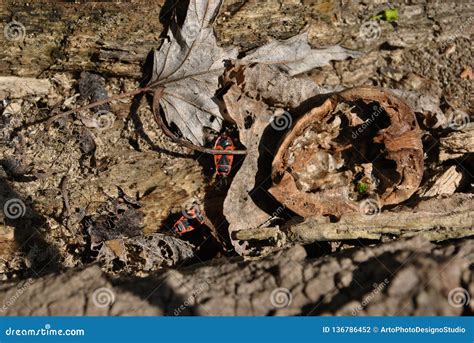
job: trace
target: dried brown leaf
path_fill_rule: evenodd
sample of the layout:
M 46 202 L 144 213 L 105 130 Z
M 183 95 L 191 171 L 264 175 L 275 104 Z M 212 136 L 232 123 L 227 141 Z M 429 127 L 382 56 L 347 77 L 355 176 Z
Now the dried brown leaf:
M 224 96 L 224 101 L 230 117 L 234 120 L 239 130 L 240 140 L 247 150 L 247 155 L 234 179 L 233 179 L 224 203 L 224 214 L 229 224 L 229 231 L 236 252 L 242 255 L 248 255 L 252 253 L 252 247 L 246 242 L 241 243 L 233 238 L 233 232 L 259 227 L 272 216 L 257 205 L 252 197 L 261 184 L 257 176 L 262 157 L 262 153 L 269 149 L 262 140 L 265 130 L 273 130 L 273 134 L 278 134 L 278 129 L 285 129 L 285 127 L 279 127 L 273 122 L 278 120 L 276 116 L 283 108 L 293 109 L 297 107 L 306 100 L 319 94 L 324 90 L 308 79 L 295 79 L 281 73 L 275 66 L 258 64 L 250 66 L 241 66 L 231 69 L 226 75 L 228 81 L 232 81 L 233 85 Z M 292 118 L 286 111 L 282 118 L 286 123 L 286 129 L 291 124 Z M 271 159 L 266 162 L 270 166 Z M 278 142 L 273 138 L 273 144 Z M 272 136 L 271 132 L 268 136 Z
M 316 49 L 312 49 L 308 42 L 308 31 L 300 34 L 283 41 L 274 40 L 261 47 L 258 48 L 243 58 L 240 63 L 246 64 L 257 63 L 270 65 L 274 65 L 281 71 L 290 76 L 294 76 L 311 70 L 315 68 L 327 65 L 330 61 L 339 60 L 343 60 L 349 57 L 355 58 L 361 56 L 362 53 L 354 50 L 346 49 L 338 45 L 331 46 L 324 48 Z

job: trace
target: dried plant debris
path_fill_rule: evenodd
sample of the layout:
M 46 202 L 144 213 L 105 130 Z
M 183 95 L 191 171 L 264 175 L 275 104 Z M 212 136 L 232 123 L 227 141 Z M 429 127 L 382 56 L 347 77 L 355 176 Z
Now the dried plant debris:
M 407 199 L 417 190 L 423 175 L 423 152 L 420 131 L 413 111 L 400 99 L 387 91 L 375 88 L 364 87 L 351 89 L 333 95 L 320 106 L 314 108 L 298 120 L 282 142 L 274 159 L 272 175 L 274 184 L 270 191 L 280 202 L 303 217 L 322 215 L 340 215 L 346 212 L 365 210 L 362 201 L 369 199 L 378 206 L 397 204 Z
M 82 72 L 81 77 L 78 83 L 81 101 L 85 103 L 90 102 L 95 102 L 107 99 L 109 97 L 105 85 L 105 79 L 99 75 L 87 72 Z M 113 125 L 115 120 L 115 116 L 111 111 L 111 107 L 107 102 L 94 108 L 92 117 L 88 117 L 78 112 L 77 116 L 86 127 L 91 128 L 95 128 L 101 130 L 105 130 L 110 129 Z
M 99 75 L 93 73 L 87 72 L 82 72 L 80 79 L 78 83 L 79 89 L 80 94 L 83 101 L 95 102 L 101 100 L 107 99 L 108 97 L 107 91 L 105 88 L 105 79 Z M 95 110 L 101 110 L 110 111 L 110 104 L 104 104 L 96 107 Z
M 131 238 L 122 238 L 107 241 L 101 246 L 98 257 L 104 269 L 114 273 L 127 274 L 131 274 L 139 276 L 144 276 L 153 271 L 166 267 L 172 267 L 182 264 L 195 257 L 194 253 L 195 247 L 191 244 L 174 236 L 158 233 L 150 235 Z
M 94 250 L 97 246 L 105 241 L 125 237 L 133 237 L 141 234 L 141 226 L 142 214 L 138 211 L 140 204 L 137 200 L 133 199 L 125 194 L 122 189 L 118 188 L 118 197 L 110 199 L 98 208 L 95 215 L 84 220 L 84 225 L 91 238 L 91 248 Z
M 243 218 L 259 224 L 267 219 L 268 215 L 262 211 L 251 201 L 244 201 L 245 210 L 239 205 L 233 206 L 234 199 L 242 199 L 242 192 L 249 191 L 253 188 L 252 180 L 257 172 L 261 136 L 270 123 L 277 125 L 282 121 L 287 120 L 287 113 L 283 116 L 274 116 L 284 108 L 296 108 L 304 101 L 326 91 L 309 79 L 292 79 L 291 76 L 305 72 L 315 67 L 329 64 L 331 60 L 337 60 L 360 56 L 360 53 L 335 46 L 324 49 L 312 49 L 308 43 L 308 34 L 302 34 L 282 42 L 273 41 L 249 54 L 241 60 L 236 60 L 237 54 L 235 49 L 225 50 L 217 46 L 211 25 L 221 5 L 221 1 L 191 1 L 183 26 L 173 22 L 168 32 L 168 39 L 155 54 L 153 77 L 147 86 L 162 89 L 160 100 L 167 121 L 176 125 L 183 136 L 195 144 L 203 145 L 205 141 L 204 131 L 209 128 L 219 131 L 225 115 L 221 115 L 214 96 L 219 87 L 218 78 L 224 71 L 224 60 L 234 60 L 234 66 L 227 70 L 223 84 L 228 86 L 235 83 L 225 96 L 225 104 L 231 121 L 235 122 L 240 132 L 240 141 L 247 149 L 247 157 L 229 193 L 239 192 L 239 196 L 228 196 L 223 211 L 236 220 L 230 219 L 231 227 Z M 232 213 L 225 210 L 232 205 Z M 248 212 L 249 216 L 242 216 L 242 212 Z M 242 188 L 243 179 L 247 184 Z
M 240 168 L 233 180 L 224 203 L 224 214 L 229 224 L 229 230 L 231 238 L 234 232 L 253 228 L 261 225 L 268 221 L 272 216 L 261 208 L 255 202 L 254 197 L 263 197 L 262 201 L 272 202 L 270 195 L 258 191 L 270 174 L 271 158 L 267 153 L 276 147 L 278 137 L 291 126 L 292 118 L 291 114 L 281 108 L 294 109 L 307 100 L 329 90 L 320 87 L 312 81 L 304 78 L 298 79 L 290 77 L 278 71 L 276 66 L 261 64 L 245 66 L 235 66 L 226 73 L 226 81 L 233 84 L 223 97 L 229 116 L 238 126 L 240 142 L 247 148 L 247 155 Z M 237 240 L 231 239 L 236 252 L 242 255 L 252 254 L 253 249 L 246 241 L 241 245 Z
M 391 92 L 403 99 L 416 113 L 421 113 L 424 115 L 425 119 L 423 124 L 427 127 L 434 128 L 445 127 L 449 124 L 447 118 L 443 112 L 440 107 L 440 102 L 438 97 L 428 94 L 420 94 L 419 92 L 402 90 L 398 89 L 392 89 Z
M 84 225 L 91 239 L 91 250 L 98 251 L 97 259 L 105 269 L 112 272 L 138 275 L 144 273 L 164 267 L 168 267 L 184 262 L 194 256 L 194 246 L 187 242 L 167 234 L 159 233 L 145 234 L 143 228 L 143 214 L 140 210 L 141 205 L 138 200 L 126 195 L 122 189 L 118 188 L 118 196 L 110 199 L 96 210 L 97 215 L 84 219 Z
M 295 36 L 283 41 L 274 40 L 256 49 L 243 58 L 237 63 L 246 64 L 259 63 L 269 65 L 274 65 L 282 72 L 290 76 L 293 76 L 307 72 L 315 68 L 328 65 L 330 61 L 343 60 L 349 57 L 355 58 L 361 56 L 362 53 L 354 50 L 346 49 L 338 45 L 330 46 L 326 48 L 316 49 L 312 49 L 308 42 L 308 32 L 303 33 Z
M 462 185 L 466 178 L 466 174 L 463 169 L 457 166 L 451 166 L 445 170 L 440 173 L 436 175 L 420 189 L 417 193 L 422 197 L 433 197 L 439 195 L 450 195 L 456 192 Z
M 22 98 L 29 96 L 46 96 L 53 93 L 53 86 L 49 79 L 39 79 L 22 77 L 10 76 L 0 76 L 0 100 L 3 100 L 7 98 L 11 99 L 15 99 Z
M 341 60 L 351 57 L 358 57 L 362 53 L 337 46 L 331 46 L 324 49 L 312 49 L 308 42 L 308 34 L 304 33 L 283 41 L 272 41 L 250 53 L 241 60 L 237 60 L 237 49 L 225 49 L 218 47 L 216 41 L 213 30 L 211 26 L 221 5 L 222 1 L 210 0 L 194 0 L 190 3 L 185 21 L 181 26 L 173 22 L 168 32 L 168 39 L 155 54 L 153 74 L 148 87 L 164 87 L 160 102 L 169 124 L 174 123 L 178 128 L 183 136 L 198 145 L 205 143 L 205 129 L 221 130 L 223 117 L 220 111 L 215 94 L 220 87 L 218 79 L 223 74 L 225 61 L 232 60 L 238 65 L 248 65 L 257 63 L 267 65 L 274 65 L 278 71 L 290 76 L 303 73 L 317 67 L 329 64 L 332 60 Z
M 206 180 L 201 166 L 193 159 L 175 159 L 166 164 L 154 154 L 133 153 L 128 155 L 120 163 L 108 168 L 95 183 L 111 196 L 116 195 L 116 188 L 113 184 L 120 185 L 129 196 L 137 194 L 141 205 L 139 211 L 143 214 L 142 229 L 145 235 L 154 233 L 162 228 L 171 213 L 178 213 L 192 206 L 193 203 L 205 197 Z
M 153 74 L 148 86 L 165 87 L 160 102 L 169 124 L 174 123 L 185 137 L 195 144 L 202 145 L 206 142 L 202 128 L 206 127 L 219 131 L 222 125 L 222 116 L 214 96 L 219 86 L 218 78 L 224 72 L 224 61 L 238 57 L 236 48 L 224 49 L 217 46 L 215 35 L 211 26 L 219 10 L 222 0 L 190 0 L 186 18 L 182 26 L 172 22 L 167 34 L 167 38 L 155 53 Z

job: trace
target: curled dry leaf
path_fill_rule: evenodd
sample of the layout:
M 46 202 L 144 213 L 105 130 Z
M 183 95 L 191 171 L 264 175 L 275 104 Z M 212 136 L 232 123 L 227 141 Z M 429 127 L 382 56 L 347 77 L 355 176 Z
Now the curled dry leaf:
M 100 250 L 98 259 L 102 261 L 103 267 L 111 271 L 118 272 L 123 272 L 133 274 L 139 273 L 144 274 L 165 267 L 171 267 L 190 259 L 194 257 L 194 246 L 187 242 L 172 236 L 159 233 L 155 233 L 151 235 L 128 238 L 121 238 L 105 241 Z
M 355 58 L 361 56 L 361 52 L 344 48 L 338 45 L 331 46 L 319 49 L 312 49 L 308 42 L 308 31 L 300 34 L 283 41 L 274 40 L 261 47 L 256 49 L 241 60 L 238 64 L 245 64 L 258 63 L 270 65 L 274 65 L 287 75 L 292 76 L 304 73 L 318 67 L 328 65 L 330 61 L 339 60 L 343 60 L 349 57 Z
M 246 255 L 250 248 L 247 242 L 241 243 L 232 239 L 232 232 L 247 228 L 254 227 L 268 219 L 268 214 L 258 207 L 252 199 L 251 195 L 256 185 L 256 176 L 258 168 L 258 162 L 260 154 L 259 149 L 259 143 L 265 129 L 271 119 L 271 111 L 265 103 L 246 96 L 238 86 L 234 85 L 229 90 L 224 97 L 225 102 L 230 115 L 235 121 L 239 129 L 241 143 L 247 147 L 247 155 L 240 168 L 237 174 L 233 180 L 224 203 L 224 214 L 229 224 L 229 232 L 236 252 L 241 255 Z
M 178 26 L 176 22 L 172 22 L 167 34 L 168 40 L 164 42 L 159 50 L 155 52 L 153 72 L 148 87 L 164 88 L 160 101 L 167 121 L 176 125 L 184 137 L 197 145 L 203 145 L 205 140 L 203 131 L 205 127 L 220 131 L 222 122 L 222 116 L 215 98 L 215 94 L 219 87 L 218 79 L 224 71 L 224 61 L 238 57 L 236 48 L 224 49 L 217 46 L 216 39 L 211 25 L 219 11 L 222 1 L 216 0 L 190 0 L 186 18 L 182 26 Z
M 224 96 L 224 100 L 230 117 L 234 120 L 239 130 L 240 140 L 247 150 L 247 155 L 234 179 L 233 179 L 224 203 L 224 214 L 229 224 L 229 230 L 234 248 L 239 255 L 248 255 L 252 253 L 252 248 L 247 242 L 243 242 L 233 239 L 233 232 L 257 227 L 268 221 L 272 217 L 257 204 L 258 199 L 267 196 L 271 200 L 271 196 L 261 189 L 269 181 L 268 177 L 271 171 L 272 156 L 269 152 L 276 149 L 278 141 L 278 136 L 284 132 L 285 127 L 278 127 L 272 124 L 278 111 L 274 106 L 279 105 L 278 109 L 285 108 L 292 109 L 298 107 L 303 102 L 320 94 L 324 90 L 308 79 L 297 79 L 284 75 L 275 66 L 260 64 L 256 64 L 249 66 L 238 66 L 230 69 L 225 79 L 233 84 Z M 291 124 L 292 117 L 288 114 L 288 124 Z
M 321 106 L 314 108 L 299 119 L 283 140 L 273 161 L 272 172 L 273 186 L 269 191 L 280 202 L 301 216 L 308 217 L 319 215 L 337 215 L 360 210 L 361 201 L 371 197 L 379 206 L 397 204 L 407 199 L 417 190 L 423 176 L 423 150 L 421 140 L 421 134 L 413 110 L 399 98 L 385 90 L 371 87 L 359 87 L 331 95 Z

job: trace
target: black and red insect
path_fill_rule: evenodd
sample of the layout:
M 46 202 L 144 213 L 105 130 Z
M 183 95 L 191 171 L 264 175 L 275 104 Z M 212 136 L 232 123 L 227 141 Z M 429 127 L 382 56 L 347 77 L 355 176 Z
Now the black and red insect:
M 205 220 L 205 213 L 196 206 L 189 210 L 179 218 L 173 226 L 173 230 L 176 234 L 181 235 L 188 232 L 195 230 L 196 226 L 204 224 Z
M 234 156 L 229 154 L 230 155 L 223 155 L 216 154 L 214 157 L 215 168 L 217 177 L 219 182 L 223 182 L 226 183 L 227 178 L 231 172 Z M 224 134 L 217 138 L 214 148 L 216 150 L 235 150 L 235 147 L 231 138 L 228 135 Z

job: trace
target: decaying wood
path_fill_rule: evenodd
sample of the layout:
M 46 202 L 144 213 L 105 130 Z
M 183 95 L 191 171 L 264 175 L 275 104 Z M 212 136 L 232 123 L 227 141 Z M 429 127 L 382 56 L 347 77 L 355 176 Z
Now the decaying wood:
M 147 3 L 142 1 L 133 3 L 129 2 L 115 3 L 90 2 L 86 3 L 49 2 L 33 3 L 3 1 L 0 7 L 0 16 L 2 23 L 7 23 L 13 18 L 25 26 L 25 36 L 22 42 L 9 42 L 0 34 L 0 43 L 4 48 L 0 53 L 0 69 L 12 75 L 36 77 L 45 71 L 54 70 L 59 72 L 85 70 L 93 70 L 100 73 L 125 76 L 138 79 L 142 77 L 141 67 L 149 52 L 159 44 L 163 24 L 160 20 L 160 14 L 164 0 L 160 0 Z
M 251 240 L 274 240 L 281 244 L 287 242 L 309 243 L 317 241 L 334 241 L 358 239 L 371 239 L 380 240 L 394 238 L 404 238 L 419 236 L 432 241 L 439 241 L 465 237 L 474 235 L 474 204 L 472 195 L 457 195 L 447 198 L 436 198 L 420 202 L 415 209 L 407 208 L 401 211 L 393 212 L 385 212 L 371 216 L 360 214 L 344 214 L 337 223 L 325 223 L 317 219 L 309 219 L 303 223 L 294 225 L 287 228 L 261 228 L 236 232 L 234 238 L 246 241 Z M 426 210 L 418 211 L 417 208 L 427 208 L 431 206 L 432 211 Z
M 78 113 L 78 112 L 97 107 L 120 99 L 127 98 L 131 98 L 135 95 L 142 93 L 148 90 L 147 88 L 138 88 L 130 92 L 123 93 L 92 103 L 67 111 L 56 114 L 47 119 L 47 125 L 49 125 L 60 118 L 64 118 L 74 113 Z
M 453 132 L 447 136 L 440 139 L 440 153 L 439 157 L 440 161 L 459 158 L 466 153 L 474 153 L 474 123 L 468 123 L 462 130 Z
M 48 93 L 52 91 L 53 87 L 51 82 L 47 79 L 41 79 L 21 77 L 7 76 L 0 76 L 0 101 L 7 98 L 12 99 L 25 97 L 30 96 L 41 96 L 48 95 Z
M 436 175 L 433 179 L 428 182 L 426 186 L 419 190 L 418 193 L 421 197 L 431 197 L 441 195 L 450 195 L 456 192 L 456 191 L 460 186 L 465 175 L 462 169 L 458 166 L 451 166 L 442 172 Z
M 5 224 L 0 221 L 0 259 L 3 259 L 5 261 L 10 260 L 11 256 L 18 248 L 14 238 L 14 228 Z
M 386 243 L 375 246 L 354 248 L 329 256 L 312 259 L 301 245 L 286 249 L 259 261 L 244 262 L 240 259 L 220 259 L 211 264 L 199 265 L 184 269 L 163 271 L 145 278 L 110 279 L 95 265 L 82 270 L 69 270 L 60 274 L 53 274 L 37 279 L 29 279 L 17 284 L 8 282 L 0 285 L 0 310 L 2 315 L 112 315 L 133 315 L 137 316 L 164 315 L 178 316 L 197 315 L 342 315 L 350 316 L 377 315 L 472 315 L 474 310 L 474 299 L 468 299 L 465 307 L 449 306 L 449 291 L 457 287 L 463 287 L 472 294 L 474 290 L 474 281 L 471 265 L 474 258 L 474 240 L 459 241 L 447 246 L 437 246 L 419 238 Z M 276 308 L 272 293 L 286 288 L 288 298 Z M 102 292 L 107 295 L 103 304 L 97 302 L 96 292 Z
M 265 197 L 267 202 L 275 202 L 257 189 L 268 180 L 266 175 L 271 174 L 271 162 L 273 155 L 267 153 L 277 147 L 280 129 L 291 124 L 292 118 L 282 110 L 279 115 L 274 106 L 273 98 L 278 99 L 281 108 L 295 108 L 305 101 L 329 90 L 320 87 L 310 79 L 290 77 L 281 72 L 276 65 L 257 64 L 248 66 L 238 66 L 230 68 L 226 76 L 226 82 L 232 85 L 223 97 L 229 116 L 238 126 L 240 142 L 247 148 L 247 155 L 232 182 L 228 191 L 224 204 L 223 212 L 229 224 L 228 230 L 231 234 L 235 231 L 257 227 L 268 220 L 268 214 L 253 200 L 258 192 L 258 197 Z M 252 247 L 246 242 L 242 246 L 238 240 L 233 240 L 234 250 L 241 255 L 248 255 Z

